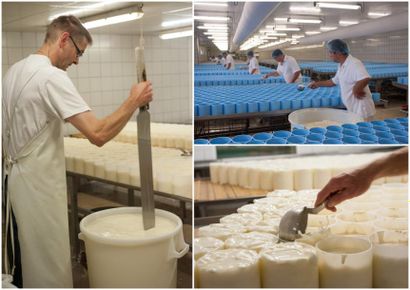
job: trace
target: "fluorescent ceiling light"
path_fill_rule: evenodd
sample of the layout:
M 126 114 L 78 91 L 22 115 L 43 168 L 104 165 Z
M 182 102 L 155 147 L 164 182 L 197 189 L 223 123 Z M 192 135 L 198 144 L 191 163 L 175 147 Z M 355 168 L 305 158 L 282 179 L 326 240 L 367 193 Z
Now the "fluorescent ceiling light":
M 144 13 L 142 12 L 135 12 L 133 13 L 123 14 L 121 15 L 105 18 L 87 22 L 83 24 L 86 29 L 90 29 L 104 26 L 116 24 L 130 21 L 139 19 L 143 17 Z
M 275 21 L 283 22 L 287 22 L 288 20 L 288 18 L 274 18 Z
M 207 27 L 211 27 L 215 28 L 220 27 L 227 28 L 228 26 L 227 24 L 211 23 L 204 23 L 203 26 Z
M 305 36 L 303 35 L 297 35 L 293 34 L 292 37 L 293 39 L 297 39 L 302 38 Z
M 313 45 L 309 45 L 305 46 L 295 47 L 287 48 L 287 50 L 294 50 L 307 49 L 316 48 L 320 48 L 324 46 L 323 43 L 321 44 Z
M 266 33 L 265 34 L 265 35 L 270 36 L 287 36 L 287 34 L 285 33 L 278 33 L 272 32 L 268 32 Z
M 322 32 L 318 31 L 305 31 L 305 34 L 308 35 L 314 35 L 319 34 Z
M 391 14 L 390 12 L 368 12 L 368 14 L 367 15 L 372 18 L 376 18 L 383 17 L 387 16 Z
M 173 10 L 162 12 L 162 14 L 172 14 L 181 12 L 185 11 L 192 10 L 192 7 L 188 7 L 184 8 Z
M 322 10 L 318 7 L 314 7 L 296 6 L 292 6 L 288 9 L 292 12 L 295 13 L 320 13 L 321 11 Z
M 347 21 L 341 20 L 340 22 L 339 20 L 339 25 L 346 26 L 354 25 L 359 23 L 359 21 Z
M 229 5 L 226 3 L 222 3 L 210 2 L 206 3 L 202 2 L 194 2 L 195 7 L 196 5 L 201 6 L 213 6 L 226 7 Z
M 228 27 L 215 27 L 201 26 L 197 26 L 198 29 L 207 30 L 221 31 L 228 30 Z
M 182 19 L 170 21 L 165 21 L 161 23 L 161 26 L 164 27 L 170 27 L 179 26 L 187 24 L 192 24 L 192 18 L 185 18 L 187 19 Z
M 193 34 L 193 33 L 192 29 L 188 30 L 176 32 L 174 32 L 162 34 L 159 37 L 164 40 L 169 39 L 179 38 L 184 37 L 192 36 Z
M 229 17 L 225 17 L 209 16 L 194 16 L 195 21 L 196 20 L 203 21 L 220 21 L 227 22 L 229 21 Z
M 318 24 L 322 22 L 322 20 L 318 19 L 302 19 L 294 18 L 290 18 L 289 21 L 291 23 L 295 23 L 312 24 Z
M 278 39 L 278 37 L 266 36 L 262 37 L 263 40 L 268 39 L 269 40 L 273 40 Z
M 219 36 L 228 36 L 228 33 L 217 33 L 205 32 L 202 34 L 206 35 Z
M 337 29 L 336 25 L 335 27 L 332 27 L 328 26 L 330 27 L 323 26 L 321 27 L 320 28 L 321 31 L 326 31 L 324 32 L 329 31 L 336 30 Z
M 227 34 L 228 32 L 228 30 L 209 30 L 206 32 L 211 33 L 223 33 Z
M 300 28 L 276 28 L 273 30 L 278 31 L 300 31 Z
M 51 21 L 56 18 L 63 15 L 77 15 L 82 13 L 87 12 L 91 10 L 94 10 L 108 4 L 112 4 L 111 1 L 107 0 L 100 2 L 89 5 L 83 6 L 80 8 L 73 10 L 69 10 L 65 12 L 61 13 L 55 14 L 49 17 L 49 21 Z
M 344 9 L 351 10 L 356 10 L 361 9 L 361 6 L 356 4 L 346 4 L 332 3 L 322 2 L 318 2 L 314 4 L 316 4 L 316 7 L 323 8 Z

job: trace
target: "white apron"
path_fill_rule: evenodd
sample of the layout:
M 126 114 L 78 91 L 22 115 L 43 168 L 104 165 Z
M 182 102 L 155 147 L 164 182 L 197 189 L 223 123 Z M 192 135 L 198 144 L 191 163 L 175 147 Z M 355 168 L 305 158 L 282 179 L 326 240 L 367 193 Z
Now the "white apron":
M 8 175 L 8 195 L 10 199 L 11 207 L 17 222 L 22 264 L 23 284 L 24 288 L 73 288 L 68 224 L 67 195 L 65 169 L 64 147 L 62 131 L 62 120 L 54 119 L 47 122 L 44 128 L 15 156 L 11 156 L 7 153 L 8 137 L 4 142 L 4 148 L 6 171 Z M 21 92 L 25 86 L 32 78 L 33 74 L 28 80 L 24 80 L 22 87 L 16 88 L 13 94 L 18 95 L 14 108 L 18 109 Z M 13 121 L 14 111 L 8 119 L 9 124 L 3 124 L 3 130 L 9 130 Z

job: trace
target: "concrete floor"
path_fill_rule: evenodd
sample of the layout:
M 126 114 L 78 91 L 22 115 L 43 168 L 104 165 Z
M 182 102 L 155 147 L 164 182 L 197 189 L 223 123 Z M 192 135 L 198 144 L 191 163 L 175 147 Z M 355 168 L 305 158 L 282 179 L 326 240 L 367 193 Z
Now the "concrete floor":
M 380 106 L 376 107 L 376 111 L 375 120 L 382 120 L 388 118 L 393 118 L 406 117 L 409 115 L 408 114 L 401 111 L 401 106 L 404 104 L 402 99 L 392 98 L 390 98 L 386 108 Z

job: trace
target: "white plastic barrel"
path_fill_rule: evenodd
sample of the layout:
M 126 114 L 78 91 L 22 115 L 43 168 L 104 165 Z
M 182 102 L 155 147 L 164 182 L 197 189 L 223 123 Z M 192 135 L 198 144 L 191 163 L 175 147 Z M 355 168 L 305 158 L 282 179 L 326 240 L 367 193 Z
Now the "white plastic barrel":
M 176 226 L 164 232 L 159 230 L 152 234 L 142 229 L 141 234 L 135 234 L 128 236 L 123 232 L 118 235 L 111 235 L 106 232 L 98 233 L 90 229 L 92 225 L 104 218 L 119 215 L 130 214 L 141 215 L 143 209 L 136 207 L 123 207 L 100 211 L 89 215 L 81 221 L 79 238 L 85 241 L 90 287 L 97 288 L 176 288 L 177 259 L 183 257 L 190 248 L 183 240 L 182 223 L 179 217 L 169 212 L 157 209 L 154 211 L 158 221 L 159 217 Z M 142 224 L 136 227 L 142 228 Z M 113 228 L 118 226 L 114 223 Z
M 344 110 L 325 108 L 311 108 L 309 109 L 304 109 L 295 111 L 288 115 L 288 119 L 291 125 L 291 128 L 304 128 L 305 124 L 327 120 L 328 121 L 333 121 L 337 122 L 341 124 L 346 123 L 353 123 L 362 122 L 363 118 L 353 113 Z

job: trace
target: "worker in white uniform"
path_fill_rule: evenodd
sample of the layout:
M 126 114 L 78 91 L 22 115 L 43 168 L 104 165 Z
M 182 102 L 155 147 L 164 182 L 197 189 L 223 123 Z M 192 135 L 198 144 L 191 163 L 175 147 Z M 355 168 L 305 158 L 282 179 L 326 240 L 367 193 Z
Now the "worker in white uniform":
M 316 199 L 315 206 L 321 205 L 326 200 L 326 207 L 332 211 L 336 211 L 336 205 L 361 195 L 367 191 L 374 180 L 384 177 L 404 175 L 408 173 L 408 147 L 406 146 L 365 165 L 346 173 L 344 173 L 332 178 L 318 194 Z
M 302 83 L 301 70 L 295 58 L 291 56 L 284 54 L 282 50 L 277 49 L 272 52 L 272 56 L 277 63 L 278 63 L 276 71 L 274 71 L 263 76 L 263 80 L 271 76 L 283 76 L 287 84 L 288 83 Z
M 3 80 L 2 112 L 3 130 L 3 151 L 4 171 L 7 177 L 7 205 L 11 207 L 17 225 L 20 249 L 23 281 L 22 286 L 30 288 L 73 288 L 68 222 L 66 176 L 63 131 L 63 122 L 69 122 L 88 138 L 91 143 L 101 146 L 118 134 L 137 109 L 152 100 L 152 88 L 150 82 L 145 82 L 132 86 L 129 96 L 117 110 L 103 119 L 98 119 L 80 95 L 65 71 L 73 64 L 77 65 L 87 46 L 92 44 L 92 37 L 75 16 L 60 16 L 49 23 L 43 45 L 39 50 L 13 65 L 6 74 Z M 7 263 L 8 273 L 13 272 L 13 266 Z M 9 257 L 9 261 L 13 264 L 13 257 Z
M 226 62 L 226 58 L 222 55 L 221 55 L 219 56 L 218 56 L 220 60 L 220 64 L 221 64 L 225 67 Z
M 329 80 L 312 82 L 308 86 L 313 89 L 320 87 L 329 87 L 337 85 L 340 85 L 341 92 L 341 96 L 343 103 L 349 112 L 353 112 L 368 121 L 372 119 L 376 112 L 375 105 L 368 84 L 371 78 L 362 62 L 358 59 L 349 54 L 349 47 L 345 41 L 339 39 L 335 39 L 328 42 L 326 45 L 331 59 L 339 64 L 336 74 L 333 78 Z
M 235 70 L 235 63 L 233 58 L 232 55 L 226 52 L 224 52 L 223 55 L 225 59 L 225 62 L 224 67 L 228 70 Z
M 255 58 L 254 53 L 253 51 L 249 51 L 247 52 L 248 62 L 248 68 L 249 74 L 260 74 L 260 70 L 258 61 L 256 57 Z

